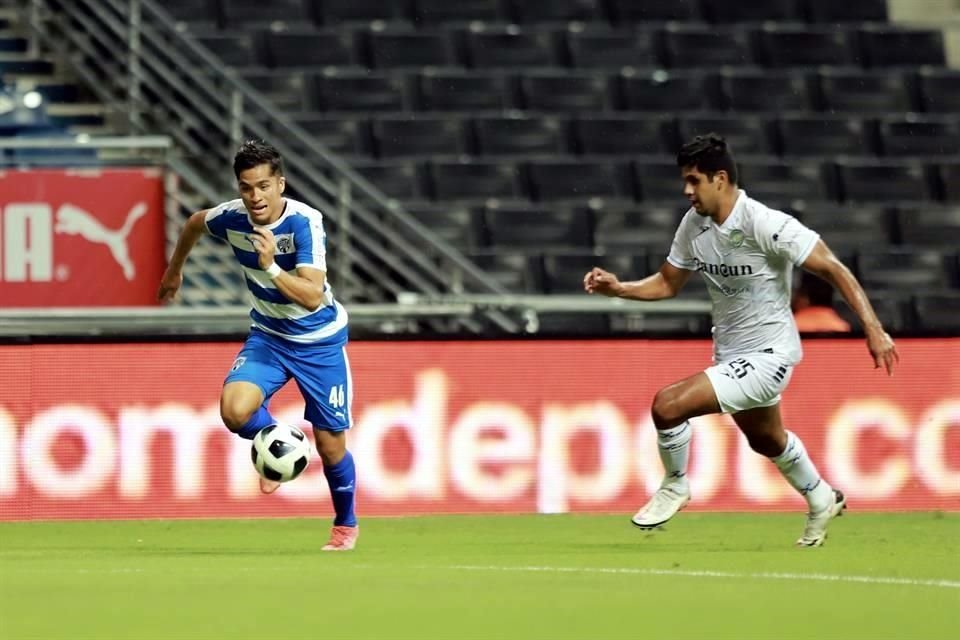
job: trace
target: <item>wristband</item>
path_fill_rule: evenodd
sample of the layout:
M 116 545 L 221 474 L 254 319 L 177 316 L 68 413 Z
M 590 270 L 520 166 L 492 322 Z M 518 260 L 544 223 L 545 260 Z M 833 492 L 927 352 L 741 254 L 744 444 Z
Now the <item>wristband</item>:
M 265 270 L 267 274 L 271 280 L 275 279 L 286 272 L 281 268 L 274 262 L 269 265 Z

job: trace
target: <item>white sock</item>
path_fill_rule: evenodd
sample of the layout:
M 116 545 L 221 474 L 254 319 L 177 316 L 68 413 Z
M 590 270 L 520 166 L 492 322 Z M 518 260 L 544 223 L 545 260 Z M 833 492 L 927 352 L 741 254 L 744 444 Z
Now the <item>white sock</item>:
M 668 486 L 682 493 L 689 493 L 689 484 L 686 476 L 689 457 L 689 445 L 692 434 L 690 422 L 686 421 L 680 425 L 670 429 L 657 431 L 659 455 L 665 470 L 665 477 L 661 486 Z
M 793 432 L 787 431 L 787 443 L 784 452 L 778 456 L 771 459 L 792 487 L 804 496 L 808 503 L 811 512 L 816 513 L 829 507 L 834 498 L 832 488 L 819 474 L 814 464 L 810 458 L 801 440 Z

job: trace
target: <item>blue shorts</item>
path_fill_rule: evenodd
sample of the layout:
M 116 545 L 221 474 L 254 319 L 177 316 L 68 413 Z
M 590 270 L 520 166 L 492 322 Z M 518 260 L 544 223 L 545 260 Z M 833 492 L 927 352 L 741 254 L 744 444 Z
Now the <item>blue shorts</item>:
M 331 431 L 342 431 L 351 427 L 352 380 L 346 350 L 346 338 L 338 344 L 301 344 L 288 341 L 256 329 L 252 329 L 223 384 L 240 381 L 250 382 L 260 387 L 264 395 L 264 406 L 268 405 L 272 395 L 293 377 L 305 402 L 304 418 L 316 428 Z

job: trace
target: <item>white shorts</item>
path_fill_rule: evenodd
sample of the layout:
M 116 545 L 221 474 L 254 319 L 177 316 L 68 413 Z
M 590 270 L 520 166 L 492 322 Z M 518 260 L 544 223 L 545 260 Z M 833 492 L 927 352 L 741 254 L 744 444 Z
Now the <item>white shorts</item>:
M 793 366 L 787 361 L 775 354 L 762 352 L 742 355 L 709 367 L 705 371 L 714 389 L 721 409 L 723 413 L 734 413 L 755 408 L 773 406 L 780 401 L 782 392 L 786 387 L 792 374 Z

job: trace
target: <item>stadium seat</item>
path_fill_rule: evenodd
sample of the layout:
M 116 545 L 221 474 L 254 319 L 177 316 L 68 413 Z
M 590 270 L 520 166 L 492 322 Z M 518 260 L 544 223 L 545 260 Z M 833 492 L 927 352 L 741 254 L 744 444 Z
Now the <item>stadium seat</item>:
M 925 247 L 938 247 L 948 250 L 956 249 L 958 244 L 957 240 L 960 236 L 960 205 L 938 207 L 911 204 L 898 207 L 896 214 L 897 225 L 899 232 L 900 242 L 905 245 Z
M 912 305 L 918 328 L 923 331 L 938 332 L 944 332 L 955 336 L 958 324 L 957 320 L 960 316 L 960 291 L 945 291 L 940 293 L 918 294 L 912 297 Z
M 810 67 L 823 65 L 840 66 L 860 64 L 860 56 L 855 44 L 854 33 L 835 27 L 820 27 L 804 25 L 774 23 L 763 25 L 758 34 L 760 50 L 760 60 L 764 65 L 777 68 L 790 67 Z
M 858 0 L 850 2 L 838 2 L 834 0 L 804 0 L 808 7 L 809 17 L 812 22 L 830 24 L 841 22 L 887 22 L 887 0 Z
M 470 29 L 466 35 L 466 48 L 470 65 L 475 68 L 547 67 L 555 64 L 554 46 L 549 33 L 545 31 L 528 30 L 510 24 L 511 26 Z
M 487 276 L 491 277 L 510 292 L 515 293 L 543 293 L 542 257 L 517 250 L 505 250 L 488 249 L 467 253 L 466 257 L 475 263 Z
M 547 293 L 558 294 L 572 294 L 583 293 L 583 276 L 594 267 L 599 267 L 623 276 L 631 277 L 638 272 L 634 266 L 636 261 L 645 262 L 646 254 L 634 251 L 618 253 L 605 252 L 599 255 L 588 251 L 569 251 L 563 252 L 551 251 L 543 254 L 543 264 L 544 286 Z
M 405 208 L 415 219 L 445 242 L 462 251 L 468 251 L 482 248 L 485 242 L 482 213 L 478 210 L 465 205 L 415 202 L 406 204 Z
M 318 20 L 327 25 L 333 25 L 348 22 L 354 22 L 367 23 L 375 21 L 380 21 L 397 23 L 409 21 L 410 16 L 404 11 L 404 3 L 380 0 L 313 0 L 319 6 L 316 10 Z
M 903 292 L 916 292 L 949 289 L 953 284 L 953 275 L 950 271 L 945 254 L 933 249 L 921 249 L 913 247 L 889 247 L 885 249 L 868 249 L 860 251 L 857 260 L 860 279 L 865 288 L 891 290 Z
M 459 65 L 451 40 L 445 31 L 410 30 L 401 28 L 379 30 L 375 29 L 369 32 L 367 39 L 371 62 L 374 67 L 384 69 L 431 66 L 450 67 Z
M 584 202 L 593 197 L 629 198 L 633 196 L 632 182 L 629 177 L 629 171 L 613 162 L 588 160 L 569 160 L 555 159 L 528 163 L 528 167 L 534 198 L 541 201 L 576 200 Z
M 665 65 L 659 54 L 655 32 L 648 30 L 621 29 L 615 30 L 599 26 L 586 27 L 578 24 L 569 27 L 566 31 L 566 43 L 571 66 L 586 69 L 618 69 L 624 67 L 660 67 Z
M 449 0 L 414 0 L 415 8 L 415 21 L 425 24 L 450 23 L 464 23 L 476 21 L 493 22 L 506 22 L 507 16 L 502 10 L 500 0 L 457 0 L 453 2 Z
M 216 55 L 224 65 L 237 67 L 254 67 L 263 63 L 257 43 L 257 39 L 255 33 L 238 31 L 229 33 L 221 32 L 206 33 L 196 36 L 196 40 Z
M 794 21 L 804 19 L 795 0 L 703 0 L 706 17 L 710 22 L 721 23 L 764 22 L 771 21 Z
M 909 296 L 897 291 L 881 289 L 870 289 L 866 293 L 877 316 L 885 330 L 895 335 L 913 329 L 912 314 L 909 307 Z M 858 318 L 851 308 L 840 299 L 835 299 L 834 306 L 839 315 L 846 320 L 854 331 L 862 331 L 862 327 Z
M 865 206 L 849 207 L 828 203 L 819 203 L 811 205 L 797 217 L 807 226 L 818 232 L 829 247 L 839 254 L 846 254 L 854 252 L 861 247 L 889 246 L 893 243 L 892 211 L 881 206 Z
M 814 161 L 799 161 L 785 162 L 775 159 L 766 160 L 760 159 L 739 161 L 740 184 L 752 197 L 762 201 L 822 201 L 836 199 L 824 168 Z
M 164 8 L 178 21 L 194 24 L 198 24 L 210 26 L 215 26 L 220 23 L 222 19 L 217 0 L 166 0 L 163 4 Z
M 535 24 L 540 23 L 578 21 L 583 22 L 599 20 L 603 18 L 602 0 L 509 0 L 511 11 L 511 16 L 514 22 Z
M 419 105 L 421 109 L 431 111 L 500 111 L 514 106 L 509 78 L 502 73 L 469 71 L 445 70 L 425 70 L 419 76 Z
M 590 155 L 670 154 L 677 152 L 677 140 L 673 118 L 668 115 L 618 113 L 601 116 L 582 116 L 577 118 L 573 125 L 577 148 L 580 153 Z
M 536 252 L 551 250 L 582 249 L 589 249 L 592 244 L 591 216 L 588 209 L 537 205 L 518 205 L 494 203 L 484 206 L 484 218 L 488 241 L 492 247 L 512 249 L 516 248 Z
M 645 0 L 641 2 L 634 0 L 608 0 L 612 20 L 616 23 L 627 25 L 637 23 L 642 24 L 654 21 L 698 21 L 703 19 L 699 0 Z
M 942 190 L 943 199 L 949 202 L 956 203 L 960 203 L 960 162 L 943 162 L 938 164 L 935 170 L 937 176 Z
M 464 123 L 453 117 L 410 116 L 387 117 L 378 117 L 373 122 L 372 129 L 378 157 L 384 158 L 408 156 L 454 156 L 468 153 Z
M 510 164 L 499 161 L 461 161 L 459 162 L 431 162 L 429 168 L 434 197 L 438 200 L 475 200 L 480 201 L 490 198 L 514 199 L 525 197 L 517 168 Z
M 713 132 L 721 134 L 727 141 L 734 154 L 746 155 L 753 154 L 767 155 L 776 153 L 777 149 L 772 137 L 773 127 L 771 123 L 757 116 L 739 115 L 735 116 L 688 116 L 679 118 L 679 139 L 685 142 L 695 136 Z
M 303 72 L 284 70 L 269 70 L 257 67 L 252 69 L 239 69 L 240 76 L 256 90 L 264 94 L 280 109 L 287 112 L 299 112 L 313 110 L 316 106 L 313 99 L 313 93 L 310 88 L 310 83 Z
M 352 168 L 362 175 L 375 187 L 391 198 L 402 200 L 412 200 L 422 198 L 426 194 L 415 164 L 408 161 L 390 160 L 388 161 L 369 161 L 353 163 Z M 358 198 L 364 197 L 358 191 L 353 197 Z
M 318 101 L 321 108 L 330 111 L 355 111 L 362 112 L 385 111 L 404 111 L 412 104 L 410 93 L 402 75 L 385 72 L 374 72 L 330 70 L 316 76 Z
M 220 0 L 222 7 L 225 25 L 229 29 L 241 28 L 248 25 L 264 25 L 274 22 L 282 22 L 294 25 L 301 25 L 312 22 L 312 18 L 306 4 L 307 0 L 273 0 L 266 2 L 259 0 Z
M 270 31 L 264 34 L 264 44 L 267 64 L 273 67 L 290 68 L 333 66 L 350 66 L 360 64 L 360 59 L 354 44 L 353 32 L 347 29 L 340 28 L 322 30 L 302 29 L 276 32 Z
M 632 162 L 633 174 L 639 193 L 639 199 L 672 202 L 681 207 L 685 206 L 687 201 L 683 194 L 683 183 L 680 171 L 674 158 L 665 158 L 661 160 L 637 160 Z
M 933 155 L 960 155 L 960 119 L 950 118 L 919 117 L 910 113 L 907 117 L 897 116 L 883 118 L 879 124 L 879 137 L 884 155 L 896 157 L 900 156 Z
M 663 32 L 665 52 L 669 66 L 675 68 L 687 68 L 729 66 L 748 66 L 754 64 L 754 60 L 748 32 L 740 27 L 720 27 L 712 26 L 706 27 L 678 24 L 668 26 Z
M 604 76 L 596 73 L 580 72 L 567 72 L 561 69 L 527 70 L 521 77 L 519 83 L 523 106 L 527 109 L 544 111 L 573 112 L 580 111 L 595 112 L 609 110 L 613 103 L 608 79 Z
M 682 217 L 684 210 L 681 200 L 677 206 L 626 203 L 620 202 L 604 203 L 594 208 L 594 248 L 601 253 L 632 252 L 638 250 L 660 253 L 669 250 L 678 225 Z
M 604 335 L 610 331 L 610 315 L 602 312 L 538 312 L 537 317 L 537 333 L 543 335 L 576 337 L 581 336 L 591 336 Z
M 546 155 L 563 154 L 567 149 L 567 138 L 564 124 L 556 117 L 539 115 L 525 116 L 483 117 L 474 119 L 473 126 L 477 148 L 480 154 L 489 156 L 506 155 L 522 155 L 541 154 Z
M 291 114 L 295 122 L 333 151 L 346 156 L 370 156 L 373 151 L 367 120 L 345 116 L 331 117 L 325 113 L 309 112 L 298 114 Z M 291 144 L 295 145 L 300 141 L 290 140 Z
M 800 71 L 790 70 L 769 71 L 748 69 L 738 70 L 726 69 L 721 74 L 721 90 L 728 109 L 735 112 L 749 111 L 759 112 L 801 111 L 810 110 L 813 106 L 810 88 L 810 80 L 806 74 Z
M 917 74 L 922 109 L 927 112 L 934 113 L 949 113 L 953 114 L 960 113 L 960 70 L 951 69 L 921 68 Z
M 716 76 L 706 71 L 685 71 L 669 72 L 660 70 L 647 73 L 641 73 L 630 70 L 620 73 L 623 96 L 627 110 L 668 112 L 709 110 L 717 104 L 717 87 Z
M 819 78 L 824 110 L 828 112 L 849 112 L 869 114 L 884 114 L 912 111 L 911 92 L 906 78 L 903 74 L 882 70 L 865 71 L 858 69 L 836 68 L 824 68 L 819 71 Z
M 860 39 L 864 52 L 864 58 L 868 66 L 875 68 L 886 68 L 899 65 L 913 66 L 928 65 L 941 66 L 945 64 L 944 42 L 942 32 L 938 30 L 907 29 L 883 26 L 866 26 L 861 29 Z
M 611 330 L 616 333 L 640 333 L 653 336 L 660 335 L 668 336 L 681 335 L 709 337 L 711 328 L 711 322 L 708 314 L 679 313 L 638 313 L 632 314 L 616 314 L 611 316 Z M 688 283 L 697 280 L 703 280 L 697 274 L 689 279 Z M 680 296 L 688 296 L 686 287 Z
M 852 117 L 847 118 L 822 115 L 792 115 L 785 115 L 778 119 L 777 126 L 784 156 L 874 155 L 876 148 L 872 127 L 864 120 Z
M 901 202 L 933 199 L 930 182 L 922 164 L 918 162 L 908 161 L 854 160 L 842 159 L 837 162 L 839 181 L 844 200 L 851 202 Z

